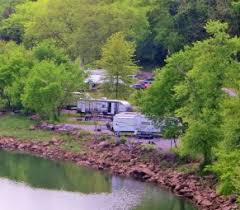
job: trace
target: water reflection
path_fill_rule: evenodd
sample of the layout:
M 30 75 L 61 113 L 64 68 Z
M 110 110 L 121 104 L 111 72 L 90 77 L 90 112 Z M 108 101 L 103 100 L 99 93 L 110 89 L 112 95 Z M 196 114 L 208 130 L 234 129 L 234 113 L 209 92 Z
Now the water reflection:
M 5 177 L 19 182 L 23 182 L 35 188 L 41 188 L 62 190 L 75 192 L 90 193 L 107 192 L 111 192 L 111 177 L 108 176 L 100 172 L 87 169 L 83 167 L 77 167 L 73 164 L 63 164 L 58 162 L 46 160 L 41 158 L 36 157 L 17 153 L 10 153 L 2 151 L 0 153 L 0 177 Z
M 1 209 L 8 210 L 195 210 L 190 204 L 183 200 L 174 196 L 168 192 L 160 189 L 152 185 L 138 182 L 133 180 L 120 178 L 115 176 L 109 176 L 103 173 L 82 167 L 78 167 L 72 164 L 66 163 L 58 163 L 56 162 L 21 154 L 14 154 L 1 151 L 0 154 L 0 179 L 0 197 L 6 199 L 1 199 Z

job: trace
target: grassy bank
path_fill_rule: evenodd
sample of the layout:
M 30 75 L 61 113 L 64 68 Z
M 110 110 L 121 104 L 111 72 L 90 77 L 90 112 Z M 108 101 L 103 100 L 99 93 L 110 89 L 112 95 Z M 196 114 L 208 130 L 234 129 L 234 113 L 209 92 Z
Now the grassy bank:
M 51 131 L 47 131 L 36 129 L 34 128 L 37 124 L 37 122 L 29 119 L 27 117 L 15 114 L 7 114 L 5 115 L 0 117 L 0 136 L 3 137 L 13 137 L 19 140 L 43 141 L 58 140 L 64 141 L 63 142 L 62 147 L 67 150 L 76 152 L 80 152 L 81 148 L 82 142 L 90 138 L 90 134 L 86 133 L 85 133 L 78 138 L 65 134 L 58 133 Z

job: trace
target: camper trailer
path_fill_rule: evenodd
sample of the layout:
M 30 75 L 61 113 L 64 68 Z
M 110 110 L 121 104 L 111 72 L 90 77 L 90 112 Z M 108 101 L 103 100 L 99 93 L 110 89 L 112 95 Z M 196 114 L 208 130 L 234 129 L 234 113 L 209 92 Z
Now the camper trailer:
M 114 115 L 123 112 L 128 112 L 132 110 L 132 108 L 130 104 L 126 101 L 120 100 L 99 99 L 80 99 L 77 104 L 77 108 L 78 112 L 85 113 L 94 113 L 108 115 Z
M 143 115 L 144 114 L 133 112 L 124 112 L 114 116 L 113 120 L 113 124 L 112 126 L 113 130 L 115 133 L 130 132 L 137 134 L 138 133 L 143 133 L 156 134 L 160 133 L 160 129 L 155 126 L 154 122 Z

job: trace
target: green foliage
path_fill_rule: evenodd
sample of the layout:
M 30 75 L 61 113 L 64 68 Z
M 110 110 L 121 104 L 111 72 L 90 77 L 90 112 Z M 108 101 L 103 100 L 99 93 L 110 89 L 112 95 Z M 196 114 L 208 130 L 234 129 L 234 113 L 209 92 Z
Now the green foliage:
M 148 26 L 148 22 L 146 16 L 146 9 L 139 4 L 138 1 L 127 0 L 123 1 L 95 1 L 93 2 L 85 0 L 69 0 L 63 1 L 57 0 L 40 0 L 38 1 L 30 1 L 16 7 L 16 12 L 8 19 L 4 21 L 4 25 L 3 27 L 5 31 L 13 30 L 16 25 L 19 25 L 23 31 L 23 40 L 27 46 L 31 46 L 42 40 L 49 39 L 55 42 L 60 47 L 64 48 L 65 52 L 73 59 L 80 57 L 83 63 L 86 64 L 93 62 L 100 57 L 101 48 L 104 42 L 113 34 L 117 32 L 122 31 L 130 38 L 137 41 L 138 40 L 145 36 Z
M 156 150 L 156 146 L 151 144 L 143 144 L 142 143 L 141 148 L 142 151 L 151 152 L 155 150 Z
M 174 140 L 178 138 L 184 131 L 184 129 L 185 129 L 183 124 L 181 123 L 179 119 L 173 118 L 166 118 L 162 121 L 164 122 L 162 128 L 162 134 L 164 138 L 170 139 L 174 139 Z
M 22 22 L 19 18 L 14 19 L 14 21 L 9 21 L 14 15 L 16 8 L 17 7 L 22 4 L 25 3 L 27 4 L 27 0 L 1 0 L 0 3 L 0 24 L 1 22 L 0 29 L 0 38 L 3 40 L 10 40 L 18 42 L 16 43 L 20 43 L 23 41 L 24 29 Z
M 123 136 L 120 137 L 120 142 L 121 144 L 125 144 L 127 141 L 127 137 Z
M 99 65 L 107 71 L 107 77 L 106 79 L 108 95 L 113 94 L 115 95 L 115 98 L 124 98 L 129 96 L 129 92 L 128 90 L 131 83 L 131 78 L 128 76 L 135 73 L 137 67 L 134 63 L 133 59 L 135 50 L 134 43 L 126 41 L 124 35 L 121 33 L 117 33 L 112 35 L 103 47 L 102 52 L 102 57 L 100 61 L 99 60 Z M 109 86 L 112 87 L 113 88 L 109 88 Z
M 214 124 L 209 123 L 207 122 L 198 121 L 194 122 L 191 122 L 191 124 L 189 124 L 189 128 L 188 128 L 186 133 L 181 139 L 183 143 L 182 146 L 182 153 L 185 154 L 190 154 L 192 155 L 201 154 L 204 156 L 204 160 L 202 164 L 202 167 L 206 166 L 206 165 L 211 163 L 212 159 L 212 149 L 217 143 L 220 138 L 219 137 L 219 131 L 216 125 Z
M 57 64 L 60 64 L 69 62 L 69 60 L 67 56 L 65 55 L 63 50 L 59 48 L 56 47 L 52 42 L 48 41 L 43 41 L 34 48 L 33 52 L 35 57 L 40 61 L 46 60 L 50 60 Z
M 73 66 L 59 65 L 49 61 L 42 61 L 34 66 L 27 80 L 22 97 L 23 102 L 24 106 L 35 111 L 45 118 L 58 121 L 61 107 L 66 103 L 71 96 L 71 92 L 77 90 L 81 85 L 82 78 L 81 71 L 77 68 Z
M 142 98 L 137 100 L 141 106 L 142 111 L 147 114 L 154 118 L 160 118 L 164 116 L 173 116 L 176 109 L 180 106 L 181 102 L 178 98 L 174 97 L 175 92 L 174 88 L 175 84 L 177 84 L 184 79 L 185 75 L 185 71 L 189 70 L 192 66 L 192 58 L 193 56 L 187 48 L 186 51 L 177 53 L 168 58 L 166 66 L 165 66 L 157 71 L 156 81 L 152 85 L 151 87 L 144 92 Z
M 184 1 L 174 0 L 159 0 L 157 1 L 152 1 L 151 8 L 148 14 L 151 32 L 151 36 L 144 40 L 142 44 L 152 48 L 147 50 L 152 53 L 153 56 L 158 55 L 163 59 L 167 55 L 169 55 L 181 49 L 185 46 L 198 40 L 202 40 L 208 36 L 204 28 L 205 24 L 210 20 L 219 20 L 222 22 L 226 22 L 230 25 L 229 32 L 234 35 L 240 35 L 239 20 L 239 5 L 238 1 L 232 0 L 221 1 L 193 0 Z M 155 57 L 150 57 L 149 60 L 155 61 Z M 140 48 L 140 50 L 145 50 L 144 48 Z M 161 63 L 158 57 L 158 63 Z M 138 54 L 142 54 L 139 51 Z
M 218 188 L 219 192 L 223 194 L 228 194 L 235 193 L 240 195 L 240 182 L 239 184 L 240 176 L 239 170 L 240 162 L 240 114 L 239 109 L 240 111 L 239 91 L 236 90 L 237 96 L 231 98 L 227 97 L 223 102 L 221 108 L 222 108 L 221 115 L 222 113 L 223 123 L 221 127 L 223 135 L 223 140 L 220 146 L 216 150 L 217 163 L 216 161 L 213 166 L 209 168 L 214 172 L 219 176 L 220 182 Z M 237 76 L 232 79 L 232 84 L 236 83 L 233 81 L 239 81 Z
M 153 118 L 159 120 L 171 116 L 178 116 L 189 126 L 181 137 L 181 141 L 180 154 L 197 156 L 202 155 L 203 161 L 200 167 L 201 171 L 215 159 L 216 161 L 207 168 L 216 173 L 219 178 L 219 184 L 218 188 L 219 192 L 223 194 L 240 193 L 239 189 L 240 141 L 240 111 L 239 91 L 240 89 L 240 68 L 239 57 L 240 41 L 239 37 L 231 37 L 226 32 L 228 28 L 228 24 L 217 21 L 209 21 L 205 28 L 211 37 L 203 41 L 194 43 L 191 47 L 186 47 L 185 49 L 171 56 L 167 59 L 167 63 L 158 73 L 157 79 L 150 88 L 141 95 L 141 99 L 137 100 L 144 112 Z M 168 135 L 174 135 L 175 129 L 170 127 Z
M 0 50 L 0 96 L 1 98 L 9 108 L 18 108 L 16 109 L 22 108 L 22 105 L 20 97 L 21 93 L 22 93 L 26 78 L 33 64 L 32 61 L 32 56 L 31 52 L 26 50 L 23 46 L 19 46 L 12 42 L 7 43 L 1 43 Z
M 236 148 L 240 149 L 240 126 L 239 128 L 240 122 L 240 111 L 239 113 L 240 107 L 240 100 L 239 96 L 228 99 L 230 98 L 225 99 L 223 103 L 222 104 L 222 109 L 221 114 L 222 112 L 223 123 L 221 129 L 223 130 L 224 136 L 224 141 L 226 145 L 225 146 L 230 149 L 232 148 Z
M 61 103 L 61 100 L 64 96 L 64 90 L 62 85 L 61 85 L 63 78 L 62 78 L 64 71 L 63 67 L 59 67 L 52 63 L 45 61 L 36 65 L 32 70 L 31 74 L 27 80 L 26 84 L 22 98 L 24 106 L 37 112 L 43 117 L 48 118 L 54 120 L 58 119 L 58 116 L 55 116 L 58 112 L 59 107 Z
M 156 65 L 163 65 L 165 57 L 175 52 L 187 45 L 197 40 L 201 40 L 207 37 L 204 27 L 205 23 L 210 20 L 219 20 L 229 23 L 229 32 L 234 35 L 240 35 L 239 27 L 240 21 L 239 4 L 237 0 L 216 1 L 198 0 L 181 1 L 177 0 L 157 0 L 150 1 L 128 0 L 101 1 L 71 0 L 62 1 L 58 0 L 40 0 L 36 1 L 18 0 L 10 0 L 12 1 L 1 0 L 0 7 L 2 22 L 0 29 L 0 37 L 5 40 L 13 40 L 19 43 L 24 42 L 26 46 L 31 47 L 40 41 L 47 39 L 54 41 L 58 47 L 62 47 L 69 56 L 73 59 L 80 57 L 82 63 L 87 64 L 91 63 L 100 58 L 101 50 L 102 46 L 111 35 L 118 32 L 123 32 L 131 40 L 135 41 L 137 46 L 137 58 L 142 65 L 153 67 Z
M 239 69 L 239 62 L 235 56 L 239 49 L 239 38 L 232 38 L 225 32 L 227 28 L 227 24 L 216 21 L 211 21 L 207 24 L 206 29 L 213 37 L 201 42 L 197 42 L 191 47 L 186 47 L 184 51 L 181 51 L 168 58 L 166 66 L 161 69 L 158 74 L 157 79 L 152 86 L 144 93 L 140 103 L 143 111 L 150 116 L 156 119 L 161 119 L 165 117 L 174 116 L 180 117 L 189 126 L 182 138 L 182 148 L 185 153 L 198 155 L 201 154 L 204 158 L 203 165 L 212 161 L 212 148 L 216 146 L 218 142 L 222 140 L 221 125 L 222 125 L 221 106 L 222 101 L 225 96 L 223 89 L 225 85 L 229 85 L 233 78 L 239 78 L 239 71 L 237 72 L 236 68 Z M 238 123 L 235 127 L 239 127 Z
M 31 128 L 37 125 L 37 122 L 32 121 L 23 116 L 8 114 L 10 115 L 7 115 L 1 116 L 0 121 L 0 136 L 13 137 L 22 140 L 49 141 L 55 139 L 59 139 L 66 140 L 70 138 L 70 137 L 63 135 L 54 133 L 54 132 L 38 130 L 32 130 Z
M 240 158 L 240 149 L 226 150 L 225 145 L 221 145 L 223 146 L 217 151 L 218 160 L 210 169 L 216 173 L 218 175 L 220 183 L 218 187 L 218 189 L 219 193 L 227 195 L 227 194 L 231 194 L 235 193 L 239 195 L 240 195 L 239 182 L 240 176 L 239 172 Z
M 0 48 L 0 92 L 1 104 L 8 109 L 30 109 L 40 114 L 44 117 L 50 119 L 55 120 L 59 118 L 59 110 L 71 100 L 72 92 L 80 90 L 83 86 L 83 79 L 84 75 L 82 70 L 79 68 L 79 64 L 72 63 L 62 50 L 58 48 L 52 43 L 50 41 L 41 43 L 33 49 L 33 51 L 25 49 L 25 48 L 12 42 L 6 43 L 2 42 Z

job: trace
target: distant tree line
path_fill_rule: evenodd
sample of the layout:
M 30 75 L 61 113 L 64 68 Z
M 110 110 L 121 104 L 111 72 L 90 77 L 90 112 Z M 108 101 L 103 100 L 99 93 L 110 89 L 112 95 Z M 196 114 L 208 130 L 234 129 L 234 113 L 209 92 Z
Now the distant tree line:
M 191 0 L 187 1 L 181 0 L 115 0 L 111 1 L 105 0 L 96 0 L 92 1 L 84 0 L 39 0 L 35 1 L 31 0 L 0 0 L 0 6 L 1 19 L 0 36 L 3 40 L 12 40 L 18 43 L 22 43 L 29 48 L 33 47 L 40 41 L 49 39 L 56 43 L 57 46 L 63 48 L 68 55 L 72 59 L 80 58 L 83 64 L 93 63 L 100 58 L 102 47 L 108 38 L 115 33 L 122 32 L 125 34 L 128 41 L 134 41 L 136 44 L 136 59 L 139 65 L 149 67 L 153 67 L 164 64 L 165 58 L 170 55 L 188 45 L 198 40 L 202 40 L 208 37 L 204 25 L 210 20 L 219 20 L 228 23 L 229 27 L 228 32 L 232 35 L 240 35 L 240 4 L 238 0 Z

